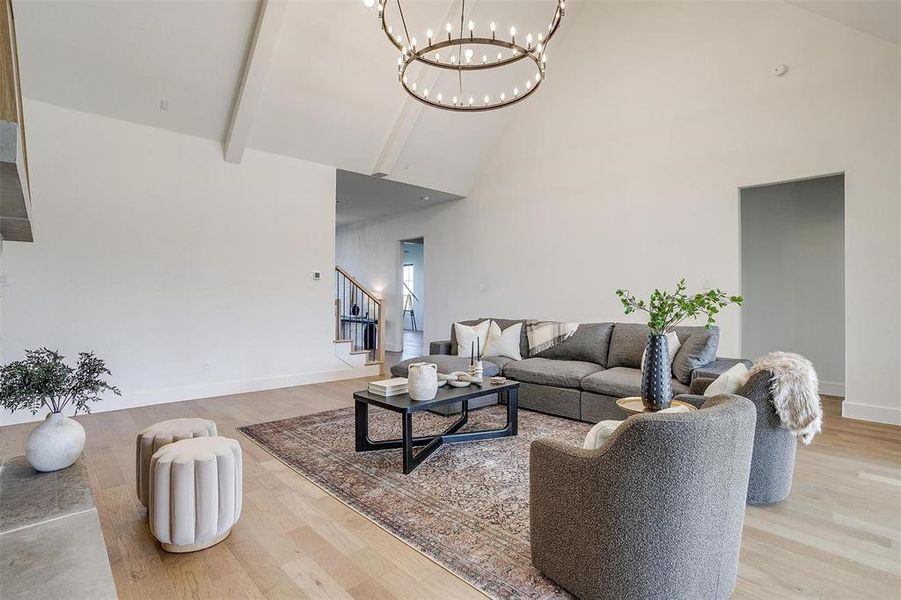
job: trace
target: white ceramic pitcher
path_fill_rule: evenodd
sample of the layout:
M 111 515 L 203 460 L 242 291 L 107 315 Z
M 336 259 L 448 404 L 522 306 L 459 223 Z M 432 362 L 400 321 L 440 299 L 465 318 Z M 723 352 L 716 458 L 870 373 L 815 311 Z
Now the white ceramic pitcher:
M 411 399 L 419 401 L 431 400 L 436 396 L 438 387 L 437 369 L 437 365 L 433 363 L 420 362 L 410 364 L 408 372 L 408 392 Z

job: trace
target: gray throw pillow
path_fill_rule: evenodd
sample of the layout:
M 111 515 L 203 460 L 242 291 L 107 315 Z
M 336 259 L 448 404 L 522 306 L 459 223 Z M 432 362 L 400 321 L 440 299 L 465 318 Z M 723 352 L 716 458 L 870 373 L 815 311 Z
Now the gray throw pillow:
M 640 369 L 642 356 L 647 345 L 650 330 L 647 325 L 635 323 L 616 323 L 611 336 L 609 348 L 609 353 L 606 364 L 606 368 L 625 367 Z
M 719 331 L 716 327 L 709 330 L 693 334 L 686 339 L 675 356 L 672 367 L 673 374 L 677 380 L 687 385 L 691 383 L 691 375 L 694 370 L 715 360 L 719 341 Z
M 612 323 L 588 323 L 579 325 L 575 332 L 568 338 L 562 342 L 537 354 L 536 357 L 559 360 L 572 360 L 589 362 L 606 366 L 607 358 L 611 335 L 614 327 Z

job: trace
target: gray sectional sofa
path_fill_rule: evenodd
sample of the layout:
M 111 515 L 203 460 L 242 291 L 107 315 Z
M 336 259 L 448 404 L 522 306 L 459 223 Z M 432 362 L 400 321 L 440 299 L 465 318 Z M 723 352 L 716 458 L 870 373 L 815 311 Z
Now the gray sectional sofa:
M 623 419 L 630 415 L 615 405 L 618 398 L 640 395 L 641 379 L 641 360 L 650 331 L 644 324 L 603 322 L 582 324 L 566 341 L 530 357 L 525 325 L 520 340 L 520 349 L 523 359 L 518 361 L 505 357 L 483 357 L 485 376 L 501 375 L 520 382 L 519 407 L 592 423 L 607 419 Z M 682 345 L 674 359 L 672 388 L 674 395 L 689 393 L 692 380 L 699 377 L 715 377 L 741 361 L 750 366 L 750 361 L 715 357 L 720 336 L 718 328 L 681 326 L 674 329 Z M 400 362 L 390 369 L 393 376 L 406 377 L 409 363 L 424 361 L 436 363 L 440 373 L 467 369 L 469 357 L 455 355 L 456 344 L 455 333 L 452 325 L 450 340 L 431 342 L 429 355 Z M 495 320 L 502 329 L 524 320 L 483 318 L 460 322 L 466 325 L 474 325 L 486 320 Z M 484 403 L 497 401 L 489 398 Z

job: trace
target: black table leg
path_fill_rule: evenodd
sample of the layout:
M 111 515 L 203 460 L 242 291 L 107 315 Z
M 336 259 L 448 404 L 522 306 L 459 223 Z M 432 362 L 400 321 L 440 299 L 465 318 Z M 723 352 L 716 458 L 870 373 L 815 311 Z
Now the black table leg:
M 518 435 L 518 388 L 514 388 L 504 390 L 504 395 L 506 399 L 507 413 L 507 425 L 506 429 L 508 434 L 512 436 Z
M 402 435 L 401 439 L 380 440 L 374 441 L 369 438 L 368 424 L 369 404 L 360 400 L 355 401 L 355 450 L 359 452 L 388 449 L 402 449 L 403 473 L 409 474 L 445 443 L 454 443 L 513 436 L 518 434 L 518 389 L 510 388 L 501 391 L 502 399 L 506 405 L 507 424 L 501 429 L 474 431 L 459 433 L 460 429 L 468 422 L 468 400 L 462 400 L 462 409 L 460 418 L 439 434 L 428 436 L 414 437 L 413 432 L 413 412 L 402 413 Z M 414 452 L 417 446 L 423 446 L 418 452 Z

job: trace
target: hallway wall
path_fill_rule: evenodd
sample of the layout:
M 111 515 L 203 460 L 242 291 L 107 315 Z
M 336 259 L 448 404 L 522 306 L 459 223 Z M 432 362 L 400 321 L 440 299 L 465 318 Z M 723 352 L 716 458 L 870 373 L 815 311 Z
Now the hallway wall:
M 844 396 L 845 366 L 844 296 L 845 292 L 844 255 L 844 176 L 835 176 L 745 189 L 741 191 L 742 293 L 745 300 L 741 313 L 741 346 L 743 356 L 755 358 L 774 350 L 797 352 L 811 360 L 818 373 L 821 393 Z

